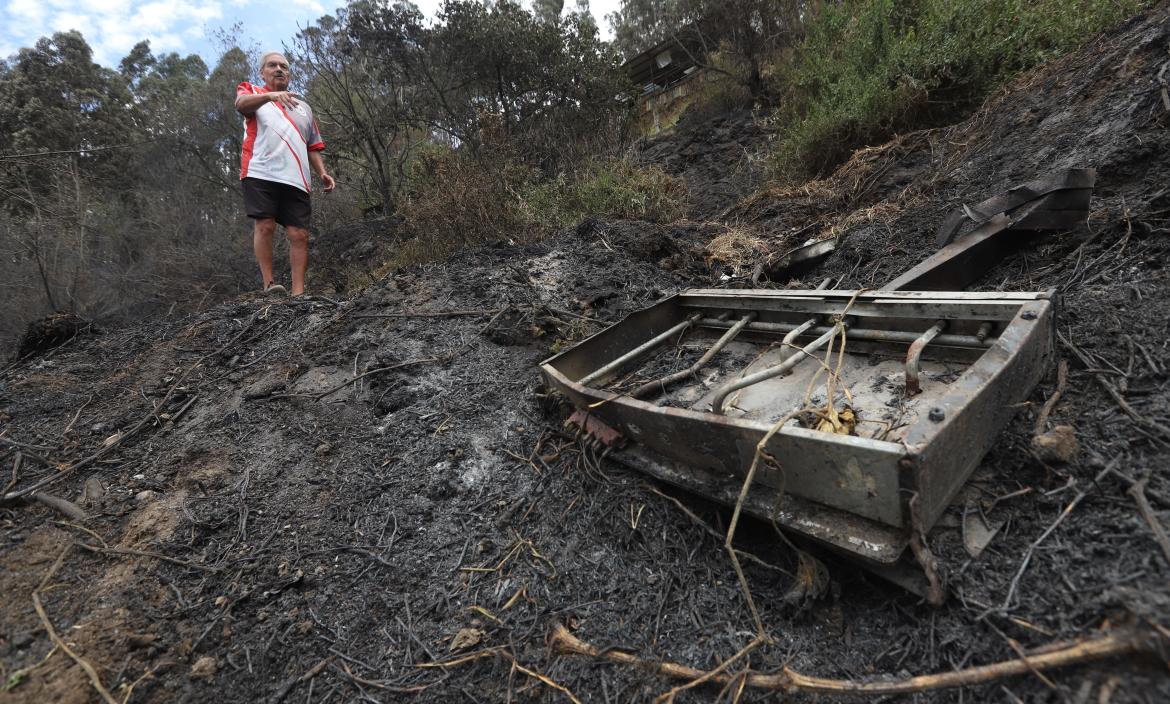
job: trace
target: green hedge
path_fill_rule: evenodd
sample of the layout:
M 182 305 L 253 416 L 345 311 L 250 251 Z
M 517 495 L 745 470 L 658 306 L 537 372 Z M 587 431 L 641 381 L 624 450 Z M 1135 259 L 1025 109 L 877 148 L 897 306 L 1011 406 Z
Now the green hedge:
M 805 26 L 805 37 L 788 63 L 772 67 L 771 80 L 781 100 L 771 119 L 777 134 L 772 155 L 778 178 L 795 179 L 823 172 L 844 161 L 854 149 L 884 141 L 900 131 L 956 122 L 997 86 L 1033 66 L 1074 49 L 1089 36 L 1153 3 L 1139 0 L 845 0 L 815 5 Z

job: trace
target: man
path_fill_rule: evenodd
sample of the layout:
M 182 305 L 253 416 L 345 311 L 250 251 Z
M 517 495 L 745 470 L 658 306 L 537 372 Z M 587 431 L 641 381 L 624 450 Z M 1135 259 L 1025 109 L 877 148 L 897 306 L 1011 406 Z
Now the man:
M 335 181 L 327 172 L 321 153 L 325 147 L 309 105 L 297 94 L 289 91 L 290 68 L 287 59 L 280 52 L 270 51 L 262 56 L 260 64 L 261 87 L 245 81 L 238 85 L 234 106 L 246 118 L 240 173 L 246 213 L 253 221 L 254 253 L 262 275 L 266 292 L 284 294 L 286 289 L 273 281 L 272 240 L 277 222 L 283 225 L 290 244 L 291 296 L 303 295 L 307 268 L 310 215 L 310 167 L 319 177 L 327 194 L 335 189 Z

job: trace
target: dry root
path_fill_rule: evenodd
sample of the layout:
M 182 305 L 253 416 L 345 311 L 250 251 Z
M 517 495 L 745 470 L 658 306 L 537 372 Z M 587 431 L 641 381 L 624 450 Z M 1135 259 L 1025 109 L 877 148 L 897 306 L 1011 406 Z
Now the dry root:
M 1072 643 L 1056 643 L 1016 659 L 955 671 L 898 679 L 893 677 L 872 681 L 839 680 L 808 676 L 786 667 L 770 673 L 749 670 L 745 673 L 711 673 L 681 664 L 649 660 L 613 648 L 603 650 L 577 638 L 564 625 L 556 624 L 549 642 L 556 653 L 597 658 L 650 671 L 667 678 L 693 680 L 705 677 L 708 683 L 725 685 L 739 678 L 749 687 L 766 690 L 795 691 L 826 694 L 889 695 L 916 693 L 982 684 L 1016 676 L 1129 655 L 1157 655 L 1170 646 L 1170 637 L 1152 630 L 1132 628 Z

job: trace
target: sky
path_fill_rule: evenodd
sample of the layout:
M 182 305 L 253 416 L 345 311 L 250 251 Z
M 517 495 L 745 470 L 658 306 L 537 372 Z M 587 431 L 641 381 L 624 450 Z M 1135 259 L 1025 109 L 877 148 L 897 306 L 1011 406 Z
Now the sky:
M 197 53 L 212 67 L 222 52 L 223 44 L 215 39 L 216 30 L 228 30 L 238 23 L 242 25 L 242 35 L 231 35 L 231 41 L 244 48 L 277 49 L 290 42 L 298 30 L 323 15 L 332 13 L 345 0 L 283 0 L 260 3 L 243 0 L 0 0 L 0 57 L 7 57 L 24 47 L 32 46 L 39 37 L 73 29 L 80 31 L 93 50 L 95 62 L 114 68 L 138 41 L 148 39 L 154 53 Z M 621 0 L 591 0 L 590 7 L 604 38 L 610 38 L 611 31 L 603 16 L 615 10 Z M 432 17 L 442 0 L 414 0 L 425 14 Z M 575 6 L 574 0 L 565 0 L 566 11 Z

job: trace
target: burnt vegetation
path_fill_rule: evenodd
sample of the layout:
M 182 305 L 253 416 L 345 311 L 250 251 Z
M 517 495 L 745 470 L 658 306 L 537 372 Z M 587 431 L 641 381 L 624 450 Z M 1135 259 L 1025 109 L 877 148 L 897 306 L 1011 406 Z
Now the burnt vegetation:
M 1170 7 L 1137 2 L 728 2 L 627 0 L 614 18 L 616 42 L 603 42 L 587 13 L 560 3 L 448 2 L 432 23 L 408 3 L 352 2 L 288 40 L 296 80 L 320 118 L 340 190 L 317 201 L 309 298 L 276 300 L 257 294 L 236 182 L 240 126 L 229 99 L 256 62 L 252 49 L 229 46 L 215 63 L 136 47 L 115 70 L 97 65 L 80 33 L 49 36 L 0 65 L 0 194 L 0 332 L 11 355 L 0 374 L 0 691 L 11 701 L 809 701 L 848 692 L 895 701 L 1163 701 L 1169 697 L 1170 527 L 1169 281 L 1170 231 Z M 971 289 L 1058 293 L 1057 365 L 1023 405 L 927 541 L 950 597 L 939 607 L 756 520 L 735 520 L 730 510 L 627 470 L 563 425 L 567 406 L 538 383 L 537 363 L 670 293 L 689 287 L 751 287 L 755 265 L 809 241 L 837 238 L 836 250 L 797 277 L 775 272 L 762 287 L 868 289 L 903 273 L 935 248 L 935 231 L 948 213 L 1060 168 L 1096 168 L 1097 186 L 1083 226 L 1035 235 Z M 645 48 L 638 38 L 697 46 L 702 88 L 670 131 L 645 139 L 623 59 Z M 692 365 L 695 351 L 676 348 L 655 359 L 630 386 Z M 974 552 L 967 541 L 974 519 L 995 536 Z

